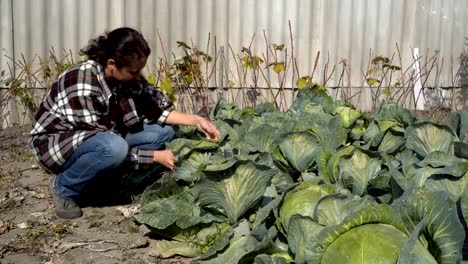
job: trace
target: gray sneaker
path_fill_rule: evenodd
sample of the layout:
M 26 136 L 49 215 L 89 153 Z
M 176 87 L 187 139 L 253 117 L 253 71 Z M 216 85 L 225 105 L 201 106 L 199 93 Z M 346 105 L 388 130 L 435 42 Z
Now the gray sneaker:
M 73 219 L 78 218 L 82 216 L 82 212 L 80 208 L 72 199 L 68 199 L 61 196 L 62 195 L 56 191 L 55 187 L 55 183 L 57 176 L 53 176 L 53 177 L 50 182 L 49 187 L 50 192 L 52 196 L 56 214 L 58 217 L 66 219 Z

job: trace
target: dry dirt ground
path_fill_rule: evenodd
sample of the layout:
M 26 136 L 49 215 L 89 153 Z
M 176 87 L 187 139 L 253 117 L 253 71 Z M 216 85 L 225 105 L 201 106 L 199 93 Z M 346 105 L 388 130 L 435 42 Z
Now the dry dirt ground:
M 48 186 L 51 176 L 40 168 L 31 153 L 28 143 L 29 126 L 0 130 L 0 263 L 23 263 L 27 264 L 44 263 L 50 264 L 97 263 L 188 263 L 188 260 L 179 258 L 160 260 L 150 247 L 154 239 L 148 236 L 148 229 L 135 223 L 132 217 L 132 211 L 138 207 L 137 194 L 133 194 L 132 199 L 121 199 L 117 196 L 110 196 L 105 203 L 88 204 L 83 210 L 84 216 L 75 220 L 64 220 L 56 217 L 53 209 L 52 200 L 48 190 Z

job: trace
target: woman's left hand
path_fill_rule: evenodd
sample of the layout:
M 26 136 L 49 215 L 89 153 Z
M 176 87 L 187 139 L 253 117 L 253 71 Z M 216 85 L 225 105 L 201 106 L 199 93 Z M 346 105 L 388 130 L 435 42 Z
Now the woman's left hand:
M 208 140 L 218 141 L 220 137 L 220 133 L 216 126 L 213 123 L 206 119 L 202 117 L 201 116 L 199 120 L 197 123 L 197 129 L 203 133 L 205 133 L 204 134 Z

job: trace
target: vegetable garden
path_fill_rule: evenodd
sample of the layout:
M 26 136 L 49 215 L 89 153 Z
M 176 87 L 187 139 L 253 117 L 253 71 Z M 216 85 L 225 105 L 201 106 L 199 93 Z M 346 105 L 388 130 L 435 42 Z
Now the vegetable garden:
M 276 111 L 273 104 L 268 103 L 242 109 L 223 100 L 218 102 L 211 112 L 222 135 L 220 142 L 209 142 L 193 128 L 178 127 L 177 138 L 167 145 L 178 157 L 175 172 L 164 172 L 160 179 L 146 189 L 141 198 L 141 210 L 134 218 L 165 239 L 154 243 L 155 249 L 164 259 L 180 254 L 201 263 L 460 263 L 466 231 L 468 192 L 466 188 L 468 173 L 468 112 L 453 112 L 448 124 L 436 123 L 413 115 L 406 109 L 391 101 L 383 101 L 374 113 L 360 112 L 351 104 L 333 100 L 324 90 L 313 87 L 301 90 L 287 112 Z
M 413 65 L 403 70 L 388 58 L 379 56 L 370 59 L 363 83 L 368 83 L 374 114 L 361 111 L 349 102 L 367 95 L 362 88 L 356 95 L 345 89 L 341 97 L 344 101 L 337 101 L 327 94 L 326 86 L 336 68 L 328 71 L 328 61 L 323 72 L 323 81 L 319 84 L 313 83 L 319 52 L 312 73 L 297 79 L 297 96 L 290 107 L 284 91 L 288 80 L 296 79 L 293 54 L 288 61 L 284 45 L 267 44 L 268 49 L 262 57 L 243 47 L 241 55 L 232 53 L 230 58 L 235 60 L 238 77 L 226 73 L 227 86 L 214 81 L 221 91 L 230 90 L 231 102 L 221 99 L 210 112 L 209 86 L 217 71 L 223 72 L 225 57 L 212 56 L 182 42 L 177 42 L 184 55 L 171 63 L 163 59 L 148 76 L 149 82 L 163 91 L 175 101 L 177 95 L 184 95 L 191 111 L 213 116 L 222 136 L 219 142 L 207 141 L 195 128 L 178 127 L 176 139 L 167 145 L 179 158 L 174 172 L 164 172 L 160 179 L 146 189 L 140 198 L 141 210 L 134 218 L 164 240 L 153 241 L 154 249 L 162 259 L 182 255 L 199 263 L 460 263 L 467 228 L 468 200 L 467 182 L 468 172 L 468 111 L 453 112 L 448 123 L 436 123 L 424 117 L 417 117 L 403 107 L 411 94 L 416 79 L 408 73 Z M 39 58 L 40 70 L 31 71 L 35 59 L 28 63 L 25 58 L 14 64 L 19 75 L 1 73 L 0 82 L 10 83 L 9 93 L 0 99 L 2 106 L 14 95 L 32 114 L 36 109 L 37 88 L 28 88 L 25 82 L 35 87 L 40 84 L 49 89 L 51 81 L 74 64 L 72 52 L 59 59 L 52 49 L 50 61 Z M 439 79 L 440 72 L 431 73 L 438 60 L 435 56 L 421 63 L 426 70 L 421 78 L 425 88 L 431 88 L 427 83 L 429 78 Z M 348 64 L 343 59 L 338 87 L 351 87 Z M 261 81 L 265 81 L 267 94 L 263 97 L 256 91 Z M 274 92 L 269 73 L 278 77 L 279 88 Z M 258 97 L 275 102 L 257 105 Z M 453 85 L 460 76 L 460 70 L 453 76 Z M 400 77 L 392 81 L 393 74 L 401 71 Z M 446 108 L 439 104 L 432 113 Z M 456 104 L 453 95 L 448 108 Z

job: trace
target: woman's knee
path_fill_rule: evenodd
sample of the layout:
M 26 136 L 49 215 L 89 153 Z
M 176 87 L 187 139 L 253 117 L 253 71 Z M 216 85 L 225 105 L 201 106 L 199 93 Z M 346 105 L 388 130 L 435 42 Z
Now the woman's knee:
M 100 137 L 96 147 L 98 151 L 102 153 L 103 157 L 107 158 L 111 161 L 116 164 L 120 164 L 126 157 L 128 153 L 129 147 L 127 142 L 121 137 L 115 134 L 111 133 L 102 133 L 105 135 Z
M 145 124 L 143 131 L 136 133 L 128 133 L 125 138 L 128 143 L 130 147 L 138 147 L 142 149 L 146 149 L 157 150 L 163 148 L 166 142 L 171 141 L 175 136 L 175 132 L 172 126 L 167 125 L 161 126 L 157 124 L 151 124 L 149 125 Z
M 173 127 L 168 125 L 167 125 L 163 127 L 163 132 L 161 136 L 163 141 L 166 142 L 171 141 L 175 136 L 175 131 Z
M 161 126 L 156 124 L 152 125 L 150 125 L 146 127 L 145 132 L 147 132 L 146 136 L 149 136 L 146 143 L 153 144 L 163 144 L 166 142 L 170 141 L 174 138 L 175 134 L 175 132 L 172 126 L 168 125 Z

